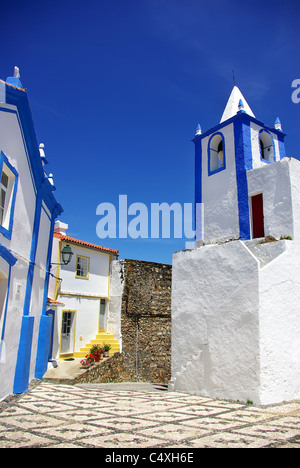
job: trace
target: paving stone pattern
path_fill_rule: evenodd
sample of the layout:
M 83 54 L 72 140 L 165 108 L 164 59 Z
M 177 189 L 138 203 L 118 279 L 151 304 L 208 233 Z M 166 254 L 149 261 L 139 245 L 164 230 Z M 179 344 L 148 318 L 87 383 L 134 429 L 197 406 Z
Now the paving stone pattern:
M 259 407 L 180 393 L 171 393 L 162 388 L 145 388 L 141 386 L 83 384 L 71 386 L 45 382 L 40 382 L 30 387 L 28 392 L 20 396 L 12 396 L 0 403 L 0 448 L 133 448 L 231 448 L 300 448 L 300 401 L 265 407 Z

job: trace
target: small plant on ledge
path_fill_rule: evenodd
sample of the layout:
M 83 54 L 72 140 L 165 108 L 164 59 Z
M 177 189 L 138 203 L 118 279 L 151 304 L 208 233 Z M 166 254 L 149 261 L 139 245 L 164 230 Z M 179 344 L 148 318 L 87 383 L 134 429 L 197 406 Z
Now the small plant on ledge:
M 108 357 L 109 356 L 109 352 L 111 349 L 111 345 L 106 343 L 103 344 L 104 353 L 105 357 Z

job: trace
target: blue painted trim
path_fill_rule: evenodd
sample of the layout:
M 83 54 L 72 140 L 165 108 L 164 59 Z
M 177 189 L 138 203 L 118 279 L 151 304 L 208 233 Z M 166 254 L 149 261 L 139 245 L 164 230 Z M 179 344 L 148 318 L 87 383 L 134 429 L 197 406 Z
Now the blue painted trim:
M 50 274 L 50 267 L 52 250 L 55 219 L 56 218 L 52 218 L 51 225 L 49 240 L 48 245 L 46 268 L 47 269 L 45 277 L 44 286 L 42 313 L 40 321 L 39 334 L 37 350 L 36 364 L 35 375 L 36 378 L 42 379 L 47 369 L 48 357 L 49 359 L 48 353 L 51 338 L 50 327 L 46 315 L 47 299 L 49 282 Z
M 247 176 L 246 171 L 252 168 L 252 159 L 251 140 L 250 125 L 248 119 L 240 119 L 235 122 L 234 127 L 235 156 L 236 170 L 237 190 L 238 204 L 239 218 L 240 238 L 243 240 L 247 240 L 251 238 L 249 205 Z
M 29 313 L 31 296 L 35 262 L 38 241 L 41 212 L 41 208 L 42 202 L 41 197 L 38 195 L 36 199 L 36 203 L 34 223 L 33 228 L 31 248 L 30 255 L 30 260 L 28 269 L 27 280 L 25 295 L 23 310 L 23 315 L 28 315 Z
M 196 233 L 196 222 L 197 214 L 196 210 L 197 204 L 203 203 L 202 202 L 202 141 L 200 140 L 196 142 L 195 143 L 195 172 L 194 176 L 195 184 L 195 192 L 194 217 L 193 224 L 194 230 Z
M 17 111 L 1 107 L 0 104 L 0 110 L 4 112 L 11 112 L 17 114 L 18 121 L 29 166 L 32 172 L 33 183 L 36 191 L 40 190 L 41 195 L 47 206 L 50 212 L 57 211 L 60 215 L 63 211 L 61 205 L 58 204 L 52 192 L 53 191 L 52 186 L 49 181 L 45 177 L 43 166 L 41 159 L 31 112 L 27 94 L 25 90 L 13 87 L 6 84 L 6 103 L 16 107 Z
M 51 335 L 51 331 L 52 319 L 50 316 L 42 315 L 40 319 L 39 337 L 38 339 L 37 354 L 35 372 L 35 378 L 42 379 L 47 370 L 47 365 L 49 358 L 49 351 Z
M 208 176 L 218 173 L 226 169 L 226 159 L 225 140 L 224 136 L 221 132 L 217 132 L 213 134 L 212 134 L 209 140 L 207 149 L 208 153 Z M 210 169 L 211 163 L 211 152 L 212 150 L 210 146 L 211 145 L 211 141 L 216 135 L 220 135 L 222 137 L 223 147 L 223 154 L 224 162 L 222 167 L 221 165 L 218 169 L 212 170 Z
M 22 393 L 28 390 L 30 369 L 31 351 L 33 334 L 34 322 L 34 316 L 23 316 L 22 319 L 20 339 L 16 366 L 13 393 Z
M 39 234 L 42 200 L 38 192 L 36 199 L 35 214 L 33 227 L 31 248 L 30 255 L 30 260 L 28 270 L 23 310 L 22 326 L 16 367 L 15 374 L 14 393 L 22 393 L 28 389 L 30 367 L 33 326 L 34 317 L 29 315 L 33 280 L 36 254 Z
M 17 259 L 6 247 L 1 244 L 0 245 L 0 255 L 9 265 L 9 272 L 7 284 L 7 289 L 4 308 L 3 316 L 3 320 L 1 336 L 1 342 L 3 342 L 4 341 L 6 325 L 7 314 L 8 304 L 10 289 L 11 271 L 11 267 L 14 266 L 17 261 Z M 0 353 L 1 355 L 1 351 L 0 349 Z
M 18 173 L 15 168 L 11 165 L 6 155 L 1 151 L 0 158 L 0 180 L 2 174 L 3 164 L 5 164 L 14 175 L 15 179 L 14 182 L 14 186 L 12 191 L 12 195 L 10 211 L 10 215 L 8 228 L 3 227 L 5 226 L 0 225 L 0 233 L 2 233 L 4 237 L 8 238 L 10 241 L 12 234 L 14 216 L 15 204 L 17 191 L 19 174 Z
M 201 141 L 200 141 L 195 144 L 195 203 L 201 203 L 202 201 L 202 146 Z
M 44 316 L 46 313 L 47 302 L 48 296 L 48 291 L 50 275 L 51 258 L 52 252 L 53 242 L 53 238 L 55 223 L 55 218 L 52 218 L 50 231 L 49 236 L 48 249 L 47 253 L 46 268 L 46 272 L 44 286 L 43 300 L 42 313 Z
M 261 161 L 267 164 L 271 164 L 272 162 L 276 162 L 276 153 L 275 148 L 274 139 L 271 133 L 271 132 L 264 128 L 262 128 L 259 132 L 258 138 L 259 142 L 259 146 L 260 156 Z M 273 161 L 268 161 L 262 157 L 262 154 L 260 144 L 260 138 L 262 133 L 266 133 L 270 136 L 272 140 L 273 154 Z
M 55 310 L 53 309 L 48 309 L 46 313 L 46 315 L 51 317 L 52 321 L 51 333 L 50 340 L 49 353 L 49 357 L 48 361 L 53 358 L 53 339 L 54 335 L 55 317 Z
M 15 77 L 7 77 L 6 79 L 6 83 L 7 83 L 18 88 L 23 89 L 23 86 L 19 78 Z
M 286 157 L 286 151 L 285 147 L 284 138 L 283 136 L 278 136 L 278 140 L 279 152 L 280 159 L 284 159 L 282 158 Z
M 0 244 L 0 255 L 10 266 L 14 266 L 17 261 L 17 257 L 14 256 L 4 245 Z
M 235 122 L 240 120 L 241 119 L 244 121 L 248 120 L 250 125 L 250 121 L 268 130 L 277 135 L 281 135 L 281 137 L 285 137 L 286 135 L 280 130 L 275 129 L 267 125 L 255 118 L 246 113 L 242 112 L 238 112 L 236 115 L 201 134 L 195 136 L 192 140 L 192 141 L 196 142 L 218 131 L 227 126 L 231 123 L 235 123 Z
M 8 302 L 9 295 L 10 289 L 11 270 L 11 266 L 10 264 L 9 269 L 8 282 L 6 296 L 4 309 L 4 313 L 2 329 L 1 336 L 1 342 L 3 342 L 4 341 L 6 325 L 7 314 Z

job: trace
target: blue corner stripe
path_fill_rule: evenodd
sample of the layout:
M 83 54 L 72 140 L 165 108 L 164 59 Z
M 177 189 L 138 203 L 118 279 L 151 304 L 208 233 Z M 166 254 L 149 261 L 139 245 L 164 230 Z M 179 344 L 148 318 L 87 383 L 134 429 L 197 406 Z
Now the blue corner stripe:
M 22 393 L 28 390 L 30 369 L 31 354 L 32 340 L 33 336 L 34 318 L 33 316 L 23 316 L 22 319 L 21 331 L 20 340 L 17 359 L 17 363 L 16 367 L 14 384 L 13 393 Z
M 235 155 L 236 161 L 237 196 L 238 198 L 239 222 L 240 230 L 240 238 L 243 240 L 247 240 L 251 238 L 249 204 L 248 195 L 248 185 L 246 171 L 253 168 L 252 167 L 251 134 L 249 121 L 241 118 L 234 122 Z
M 284 159 L 282 158 L 286 157 L 286 153 L 284 139 L 284 135 L 278 135 L 278 141 L 279 151 L 280 159 Z
M 203 203 L 202 202 L 202 140 L 197 140 L 199 141 L 195 141 L 195 175 L 194 173 L 195 181 L 195 200 L 194 225 L 194 230 L 196 230 L 197 210 L 197 204 Z
M 36 365 L 35 372 L 35 378 L 42 379 L 47 370 L 49 355 L 50 343 L 52 327 L 52 316 L 42 315 L 40 320 L 39 335 L 37 351 Z
M 38 344 L 36 361 L 35 378 L 42 379 L 47 369 L 48 362 L 49 358 L 49 352 L 51 337 L 51 329 L 52 317 L 48 317 L 46 314 L 47 301 L 47 297 L 50 274 L 50 266 L 52 249 L 53 241 L 53 236 L 55 220 L 56 219 L 52 218 L 51 225 L 50 235 L 49 239 L 47 257 L 47 271 L 45 276 L 44 289 L 43 301 L 42 314 L 40 321 Z

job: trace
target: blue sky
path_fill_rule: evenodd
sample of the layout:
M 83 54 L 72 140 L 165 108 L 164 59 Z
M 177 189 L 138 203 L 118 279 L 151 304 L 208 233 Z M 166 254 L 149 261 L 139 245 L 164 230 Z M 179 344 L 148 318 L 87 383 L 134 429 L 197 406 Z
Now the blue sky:
M 142 202 L 150 208 L 150 203 L 192 203 L 194 190 L 194 149 L 192 140 L 198 121 L 204 131 L 218 124 L 233 86 L 232 69 L 237 83 L 257 118 L 271 126 L 279 115 L 285 134 L 287 155 L 300 157 L 300 105 L 292 102 L 292 80 L 300 78 L 299 20 L 300 2 L 295 0 L 276 1 L 168 0 L 50 1 L 15 1 L 1 5 L 1 80 L 11 75 L 16 64 L 20 69 L 22 85 L 28 90 L 38 141 L 43 142 L 49 163 L 46 170 L 53 172 L 57 198 L 64 210 L 61 220 L 69 224 L 69 235 L 120 250 L 120 257 L 171 263 L 172 253 L 185 247 L 185 239 L 98 239 L 96 208 L 102 201 L 117 204 L 119 195 L 127 194 L 129 203 Z

